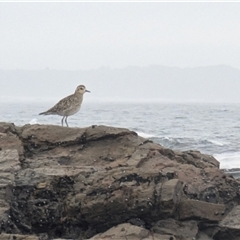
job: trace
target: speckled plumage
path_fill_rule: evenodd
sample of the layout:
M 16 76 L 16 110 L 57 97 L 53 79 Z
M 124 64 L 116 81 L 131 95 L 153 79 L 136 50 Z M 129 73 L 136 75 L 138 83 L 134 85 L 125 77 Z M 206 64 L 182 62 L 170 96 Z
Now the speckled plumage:
M 68 127 L 67 118 L 68 116 L 73 115 L 79 111 L 80 110 L 83 99 L 83 95 L 85 92 L 89 92 L 84 85 L 79 85 L 76 89 L 74 94 L 68 96 L 62 99 L 56 104 L 53 107 L 46 111 L 39 114 L 40 115 L 58 115 L 63 116 L 62 120 L 61 121 L 63 127 L 63 121 L 65 117 L 65 122 Z

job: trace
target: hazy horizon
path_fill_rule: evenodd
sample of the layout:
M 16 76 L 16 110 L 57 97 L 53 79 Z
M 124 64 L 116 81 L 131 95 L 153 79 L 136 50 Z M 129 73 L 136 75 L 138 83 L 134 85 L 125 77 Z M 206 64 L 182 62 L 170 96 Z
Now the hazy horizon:
M 0 70 L 0 100 L 5 101 L 13 99 L 21 99 L 41 101 L 56 101 L 64 97 L 73 93 L 77 85 L 84 84 L 92 94 L 85 94 L 84 98 L 89 101 L 103 101 L 126 102 L 132 101 L 145 102 L 213 102 L 240 102 L 240 96 L 239 92 L 240 86 L 240 70 L 226 65 L 220 65 L 190 68 L 167 67 L 159 65 L 152 65 L 147 67 L 128 67 L 119 69 L 105 68 L 100 68 L 96 70 L 80 70 L 76 71 L 64 70 L 53 70 L 49 69 L 39 70 Z

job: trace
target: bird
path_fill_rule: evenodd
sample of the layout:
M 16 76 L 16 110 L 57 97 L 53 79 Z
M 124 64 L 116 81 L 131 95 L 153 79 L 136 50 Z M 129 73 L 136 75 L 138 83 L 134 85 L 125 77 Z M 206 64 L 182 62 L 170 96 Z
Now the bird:
M 44 112 L 39 113 L 39 115 L 56 115 L 63 116 L 62 120 L 61 118 L 61 123 L 63 127 L 64 122 L 64 118 L 65 120 L 66 126 L 69 127 L 67 120 L 68 116 L 76 114 L 79 110 L 80 110 L 83 99 L 83 95 L 85 92 L 89 92 L 90 94 L 90 91 L 86 89 L 87 88 L 83 85 L 78 85 L 74 93 L 62 99 L 51 108 L 48 110 Z

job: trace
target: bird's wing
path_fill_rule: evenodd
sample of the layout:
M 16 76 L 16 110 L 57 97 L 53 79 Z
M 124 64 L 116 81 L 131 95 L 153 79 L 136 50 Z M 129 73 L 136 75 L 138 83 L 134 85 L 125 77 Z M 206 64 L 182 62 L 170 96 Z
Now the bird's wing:
M 51 112 L 53 113 L 61 111 L 63 109 L 70 109 L 72 105 L 73 99 L 75 98 L 72 98 L 72 95 L 70 95 L 62 99 L 46 112 Z

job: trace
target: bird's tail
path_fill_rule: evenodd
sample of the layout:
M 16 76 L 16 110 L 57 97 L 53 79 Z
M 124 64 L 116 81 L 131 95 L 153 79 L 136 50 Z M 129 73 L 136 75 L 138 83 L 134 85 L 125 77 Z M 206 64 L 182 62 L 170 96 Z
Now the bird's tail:
M 51 115 L 52 113 L 48 111 L 44 111 L 46 112 L 39 113 L 39 115 Z

